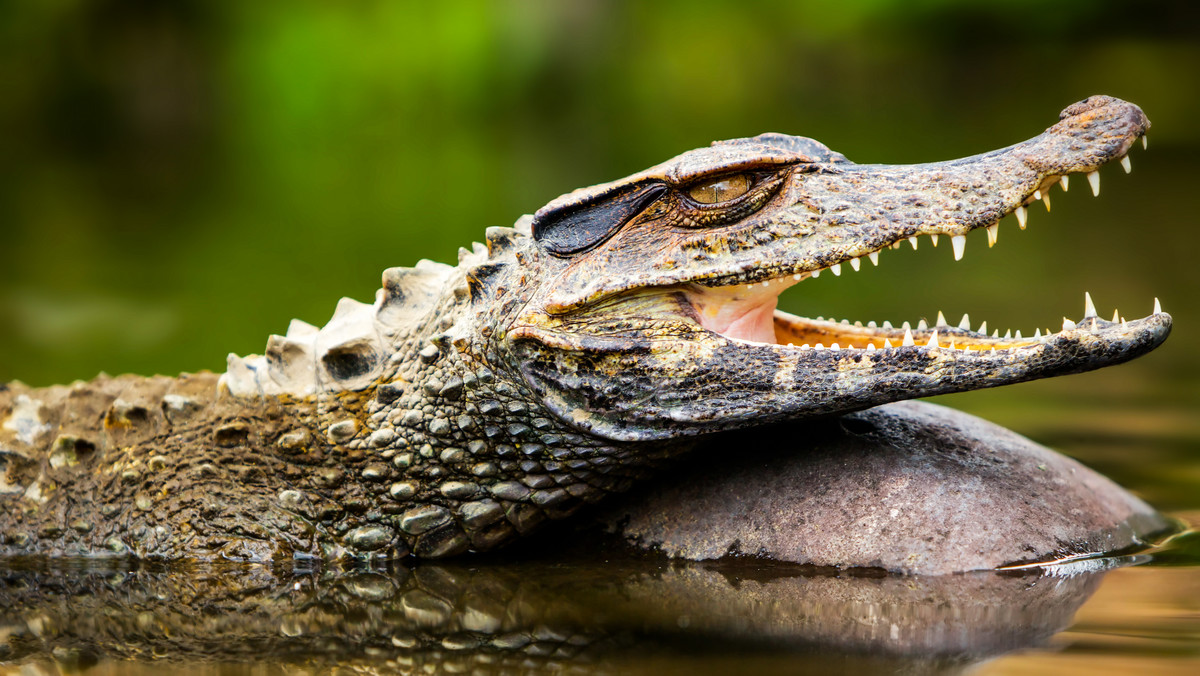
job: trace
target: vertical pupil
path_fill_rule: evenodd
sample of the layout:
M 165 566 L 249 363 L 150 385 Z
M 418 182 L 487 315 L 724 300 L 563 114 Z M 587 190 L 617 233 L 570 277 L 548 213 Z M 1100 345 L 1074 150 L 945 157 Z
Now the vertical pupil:
M 745 194 L 749 190 L 750 184 L 747 174 L 739 174 L 720 178 L 706 183 L 697 184 L 689 190 L 690 197 L 697 202 L 704 204 L 714 204 L 730 200 Z

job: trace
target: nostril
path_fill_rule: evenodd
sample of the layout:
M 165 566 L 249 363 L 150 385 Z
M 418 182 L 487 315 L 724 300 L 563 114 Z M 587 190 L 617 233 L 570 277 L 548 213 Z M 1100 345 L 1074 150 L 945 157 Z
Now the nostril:
M 1094 95 L 1069 106 L 1060 113 L 1060 120 L 1085 113 L 1115 103 L 1121 103 L 1121 101 L 1113 97 L 1105 95 Z

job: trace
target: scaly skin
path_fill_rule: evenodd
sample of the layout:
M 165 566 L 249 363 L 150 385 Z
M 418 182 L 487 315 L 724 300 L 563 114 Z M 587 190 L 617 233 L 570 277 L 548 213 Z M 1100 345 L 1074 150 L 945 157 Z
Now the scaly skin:
M 0 389 L 0 554 L 123 556 L 170 559 L 445 556 L 490 549 L 647 476 L 712 432 L 857 410 L 892 401 L 999 385 L 1098 368 L 1142 355 L 1166 339 L 1172 319 L 1163 313 L 1124 323 L 1089 317 L 1050 336 L 1012 340 L 945 326 L 910 331 L 805 319 L 773 310 L 776 297 L 786 286 L 920 234 L 950 237 L 958 252 L 968 231 L 993 225 L 1069 173 L 1086 173 L 1123 156 L 1150 125 L 1138 107 L 1107 97 L 1093 97 L 1064 110 L 1059 123 L 1029 141 L 983 155 L 944 163 L 906 166 L 857 165 L 810 139 L 773 134 L 716 143 L 620 181 L 570 193 L 509 228 L 489 228 L 486 244 L 461 252 L 457 268 L 428 262 L 387 272 L 373 306 L 345 299 L 323 329 L 294 321 L 286 336 L 271 336 L 264 356 L 230 357 L 226 374 L 108 378 L 37 390 L 15 383 Z

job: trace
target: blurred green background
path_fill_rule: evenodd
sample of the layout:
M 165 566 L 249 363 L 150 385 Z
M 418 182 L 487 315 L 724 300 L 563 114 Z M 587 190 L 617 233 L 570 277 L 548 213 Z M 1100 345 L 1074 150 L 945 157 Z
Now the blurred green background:
M 1189 3 L 878 0 L 855 2 L 347 2 L 172 0 L 41 0 L 0 3 L 0 377 L 41 385 L 116 372 L 162 373 L 223 368 L 227 352 L 255 353 L 293 317 L 322 324 L 343 294 L 370 301 L 382 269 L 426 258 L 453 262 L 457 247 L 571 189 L 621 176 L 716 139 L 776 131 L 812 136 L 860 162 L 918 163 L 978 153 L 1029 138 L 1056 121 L 1060 109 L 1091 94 L 1108 93 L 1141 104 L 1153 121 L 1149 152 L 1133 151 L 1133 174 L 1105 168 L 1101 199 L 1092 199 L 1081 177 L 1067 194 L 1053 192 L 1054 214 L 1035 206 L 1025 233 L 1007 218 L 993 250 L 980 231 L 969 238 L 965 260 L 955 265 L 948 246 L 884 253 L 881 268 L 805 283 L 785 296 L 785 308 L 805 314 L 896 321 L 945 314 L 1029 332 L 1081 315 L 1084 289 L 1092 291 L 1102 314 L 1146 315 L 1156 295 L 1176 318 L 1175 334 L 1162 350 L 1128 366 L 1088 375 L 951 398 L 952 402 L 1024 430 L 1118 401 L 1127 425 L 1195 432 L 1200 312 L 1195 271 L 1197 155 L 1200 148 L 1200 13 Z

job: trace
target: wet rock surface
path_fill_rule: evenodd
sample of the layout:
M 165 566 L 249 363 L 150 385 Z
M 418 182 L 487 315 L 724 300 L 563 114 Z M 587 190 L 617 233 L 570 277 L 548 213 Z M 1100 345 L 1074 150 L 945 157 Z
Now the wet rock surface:
M 1172 529 L 1170 521 L 1110 480 L 1071 459 L 985 420 L 938 405 L 905 401 L 810 425 L 791 425 L 718 438 L 706 450 L 660 480 L 619 501 L 599 516 L 600 527 L 635 548 L 658 551 L 673 557 L 701 560 L 740 555 L 819 566 L 880 568 L 892 572 L 935 575 L 1127 549 Z

